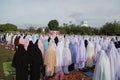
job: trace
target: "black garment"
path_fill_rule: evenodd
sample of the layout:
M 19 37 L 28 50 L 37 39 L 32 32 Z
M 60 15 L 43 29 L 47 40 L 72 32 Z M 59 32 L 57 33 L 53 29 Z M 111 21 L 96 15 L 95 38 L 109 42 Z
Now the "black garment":
M 32 41 L 29 42 L 27 53 L 28 51 L 29 56 L 30 70 L 30 80 L 40 80 L 40 76 L 41 70 L 40 69 L 43 65 L 43 60 L 41 51 L 38 47 L 38 43 L 37 45 L 38 41 L 38 39 L 34 45 Z
M 74 63 L 72 63 L 72 64 L 68 66 L 68 70 L 70 71 L 74 70 Z
M 57 35 L 54 39 L 56 45 L 57 45 L 59 41 Z
M 27 55 L 26 50 L 25 50 L 23 45 L 21 43 L 20 45 L 19 43 L 18 48 L 14 55 L 12 63 L 12 66 L 15 67 L 16 71 L 16 80 L 28 80 L 28 66 Z
M 114 42 L 116 48 L 120 48 L 120 41 L 116 41 L 118 42 Z
M 87 48 L 88 42 L 87 40 L 84 41 L 85 47 L 86 48 Z
M 18 47 L 20 36 L 16 36 L 15 41 L 14 39 L 15 51 L 16 51 Z
M 118 42 L 114 42 L 116 48 L 120 47 L 118 46 Z
M 120 41 L 118 41 L 118 48 L 120 48 Z

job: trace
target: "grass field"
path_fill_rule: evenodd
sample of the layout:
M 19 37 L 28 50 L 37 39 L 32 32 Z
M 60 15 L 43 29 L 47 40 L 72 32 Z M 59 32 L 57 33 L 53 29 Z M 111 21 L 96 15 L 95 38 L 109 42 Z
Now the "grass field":
M 13 51 L 9 49 L 5 49 L 5 46 L 0 46 L 0 78 L 3 78 L 3 80 L 12 80 L 12 77 L 10 76 L 5 77 L 3 71 L 3 62 L 10 61 L 12 61 L 13 54 L 14 52 Z

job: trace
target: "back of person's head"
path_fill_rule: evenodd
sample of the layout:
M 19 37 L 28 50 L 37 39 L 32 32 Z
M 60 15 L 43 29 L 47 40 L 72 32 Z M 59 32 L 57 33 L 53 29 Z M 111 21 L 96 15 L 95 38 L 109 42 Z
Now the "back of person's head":
M 48 41 L 49 43 L 51 39 L 51 38 L 49 36 Z
M 85 47 L 86 48 L 87 48 L 88 42 L 87 40 L 84 41 Z
M 116 40 L 118 40 L 118 37 L 116 35 Z
M 56 45 L 57 45 L 59 41 L 57 35 L 54 39 Z
M 64 39 L 66 36 L 67 35 L 64 35 Z

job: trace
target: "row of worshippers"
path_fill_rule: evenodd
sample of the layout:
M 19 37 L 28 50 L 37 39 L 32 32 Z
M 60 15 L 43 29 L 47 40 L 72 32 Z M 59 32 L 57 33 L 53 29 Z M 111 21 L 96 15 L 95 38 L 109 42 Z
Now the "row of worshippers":
M 111 42 L 111 39 L 114 37 L 110 37 L 90 36 L 66 36 L 49 37 L 49 38 L 45 36 L 45 37 L 40 36 L 40 37 L 37 35 L 21 35 L 17 36 L 19 37 L 18 44 L 22 44 L 22 48 L 20 49 L 24 49 L 24 51 L 30 56 L 27 56 L 27 58 L 24 57 L 24 58 L 18 56 L 23 56 L 21 55 L 17 56 L 20 57 L 15 59 L 20 60 L 25 58 L 25 59 L 29 60 L 26 62 L 28 63 L 29 61 L 30 70 L 33 70 L 34 73 L 38 71 L 40 72 L 40 70 L 34 67 L 37 65 L 39 65 L 39 69 L 40 68 L 40 63 L 41 61 L 43 58 L 45 66 L 45 71 L 47 76 L 52 76 L 54 72 L 54 70 L 56 74 L 57 72 L 62 70 L 66 74 L 68 74 L 69 73 L 68 66 L 72 64 L 73 62 L 75 69 L 82 69 L 86 66 L 88 67 L 92 67 L 96 62 L 99 63 L 99 58 L 101 61 L 100 56 L 101 55 L 97 53 L 102 50 L 103 50 L 106 52 L 110 51 L 108 46 Z M 38 57 L 40 58 L 37 60 L 38 56 L 37 58 L 36 54 L 37 56 L 37 52 L 41 54 L 42 54 L 42 58 Z M 15 52 L 20 54 L 22 50 L 19 50 L 20 47 L 17 45 L 18 46 L 18 50 Z M 36 77 L 39 78 L 40 76 L 38 73 L 39 77 L 37 75 Z M 35 60 L 36 62 L 36 64 L 35 64 L 33 64 L 34 62 Z M 111 65 L 109 66 L 111 66 L 115 63 L 111 63 Z M 37 46 L 35 50 L 35 45 Z M 20 67 L 17 69 L 20 70 Z M 116 79 L 111 79 L 111 80 L 115 80 Z M 14 58 L 13 61 L 14 62 L 15 62 Z M 95 73 L 97 70 L 96 68 Z M 15 39 L 17 37 L 16 35 Z M 29 47 L 30 45 L 31 47 L 31 48 Z M 18 64 L 18 62 L 15 63 Z M 107 70 L 106 68 L 105 72 Z M 116 77 L 116 76 L 117 75 L 113 76 Z M 115 48 L 117 51 L 116 47 Z M 36 69 L 35 71 L 34 68 Z M 112 73 L 112 71 L 110 72 L 111 73 Z M 101 72 L 96 72 L 99 73 Z M 35 78 L 33 79 L 36 80 Z M 117 79 L 118 80 L 119 80 L 119 78 Z M 40 62 L 38 61 L 40 60 Z M 30 73 L 32 73 L 31 71 Z M 34 75 L 36 75 L 35 73 Z M 18 78 L 17 80 L 19 80 Z M 24 80 L 23 78 L 22 80 Z M 95 80 L 97 80 L 96 78 Z M 109 80 L 108 78 L 107 80 Z M 38 50 L 40 51 L 37 51 Z M 110 63 L 110 60 L 109 61 Z M 31 76 L 32 78 L 32 75 Z
M 107 48 L 107 50 L 102 50 L 99 52 L 97 53 L 99 54 L 98 59 L 96 63 L 96 65 L 94 73 L 93 80 L 120 80 L 120 60 L 119 62 L 120 57 L 120 53 L 116 48 L 113 42 L 110 42 Z
M 19 40 L 21 34 L 17 34 L 15 35 L 13 33 L 4 33 L 0 35 L 0 41 L 4 43 L 7 42 L 6 46 L 9 46 L 9 44 L 12 44 L 13 48 L 15 48 L 16 51 L 16 46 L 18 46 Z M 111 39 L 113 39 L 114 42 L 116 47 L 116 48 L 120 48 L 120 41 L 118 37 L 115 37 L 115 36 L 111 36 Z M 45 37 L 41 36 L 42 41 L 44 41 L 45 40 L 46 44 L 45 45 L 48 45 L 48 43 L 47 40 L 43 38 L 46 38 L 46 36 Z M 44 47 L 45 50 L 44 51 L 46 50 L 47 46 Z M 92 36 L 95 39 L 96 38 L 96 36 Z M 103 40 L 103 37 L 99 39 Z M 57 43 L 55 38 L 55 43 Z M 95 42 L 95 40 L 92 41 Z M 39 36 L 38 34 L 37 36 Z M 98 35 L 97 37 L 99 37 Z M 13 45 L 16 45 L 16 46 Z M 24 36 L 24 35 L 23 35 Z M 73 36 L 72 36 L 73 37 Z M 83 36 L 84 37 L 84 36 Z M 88 36 L 89 37 L 89 36 Z M 44 40 L 43 39 L 44 39 Z M 102 42 L 102 41 L 101 41 Z M 44 42 L 43 42 L 44 43 Z M 100 43 L 101 44 L 101 43 Z
M 115 43 L 118 43 L 120 40 L 116 39 L 118 38 L 114 39 L 111 37 L 106 37 L 108 38 L 104 38 L 103 40 L 99 38 L 99 39 L 96 38 L 95 40 L 97 41 L 91 40 L 89 40 L 93 42 L 93 44 L 95 44 L 95 56 L 94 58 L 96 62 L 95 66 L 96 65 L 94 73 L 93 80 L 120 80 L 120 72 L 119 74 L 120 70 L 120 60 L 119 62 L 120 54 L 120 44 L 115 45 L 117 44 Z M 101 43 L 102 40 L 102 45 Z M 95 41 L 96 43 L 94 43 Z
M 20 35 L 6 34 L 6 41 L 7 41 L 7 45 L 12 44 L 13 45 L 13 47 L 16 50 L 17 47 L 19 42 L 19 39 L 20 39 Z M 99 41 L 98 42 L 95 42 L 95 40 L 98 41 L 95 39 L 96 37 L 94 38 L 94 40 L 91 41 L 94 42 L 93 44 L 94 44 L 95 47 L 99 42 L 100 46 L 102 46 L 105 49 L 106 46 L 108 45 L 107 39 L 99 38 Z M 45 52 L 48 45 L 48 42 L 47 39 L 45 39 L 43 40 L 43 37 L 41 35 L 42 42 L 44 46 L 44 51 L 43 51 L 43 49 L 41 48 L 42 52 Z M 120 45 L 120 42 L 119 39 L 116 38 L 116 39 L 114 39 L 115 45 L 117 48 L 120 48 L 119 44 Z M 70 41 L 70 48 L 72 44 L 72 41 L 74 43 L 75 40 L 71 39 L 71 41 Z M 26 39 L 26 48 L 27 48 L 27 44 L 28 42 L 27 41 L 28 41 L 28 35 Z M 103 42 L 106 44 L 104 44 L 105 46 L 102 45 Z M 70 37 L 75 38 L 73 36 Z M 55 41 L 55 44 L 57 41 Z M 95 53 L 96 53 L 96 50 L 95 50 Z M 97 48 L 94 48 L 97 49 Z M 85 41 L 83 40 L 83 41 Z M 105 40 L 103 41 L 103 40 Z M 23 35 L 24 36 L 24 35 Z M 46 37 L 45 38 L 46 38 Z M 114 37 L 115 38 L 115 37 Z M 90 39 L 91 40 L 91 39 Z M 109 40 L 110 41 L 110 40 Z M 83 43 L 83 42 L 82 42 Z M 98 45 L 99 46 L 99 45 Z
M 18 42 L 17 45 L 15 43 L 15 50 L 16 50 L 14 55 L 13 58 L 12 65 L 16 70 L 16 80 L 29 80 L 27 79 L 32 80 L 40 80 L 41 76 L 40 77 L 42 69 L 44 62 L 43 64 L 43 59 L 42 50 L 38 49 L 40 48 L 41 44 L 40 47 L 38 44 L 42 43 L 41 42 L 41 40 L 39 39 L 34 40 L 33 41 L 32 36 L 28 35 L 29 36 L 25 35 L 14 35 L 16 36 L 14 41 L 17 40 L 16 42 Z

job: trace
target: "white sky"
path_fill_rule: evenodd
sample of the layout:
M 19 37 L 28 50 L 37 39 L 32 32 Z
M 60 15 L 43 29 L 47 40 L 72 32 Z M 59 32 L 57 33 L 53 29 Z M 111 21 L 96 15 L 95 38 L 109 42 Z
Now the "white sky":
M 89 26 L 96 27 L 100 27 L 106 23 L 107 22 L 111 22 L 115 20 L 120 21 L 120 0 L 0 0 L 0 24 L 7 23 L 11 23 L 15 24 L 19 26 L 26 24 L 31 24 L 38 25 L 47 26 L 48 22 L 53 19 L 54 19 L 58 20 L 60 25 L 61 25 L 64 23 L 69 23 L 69 21 L 72 21 L 72 23 L 79 24 L 82 22 L 80 21 L 87 21 Z

